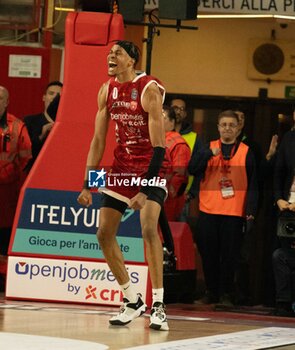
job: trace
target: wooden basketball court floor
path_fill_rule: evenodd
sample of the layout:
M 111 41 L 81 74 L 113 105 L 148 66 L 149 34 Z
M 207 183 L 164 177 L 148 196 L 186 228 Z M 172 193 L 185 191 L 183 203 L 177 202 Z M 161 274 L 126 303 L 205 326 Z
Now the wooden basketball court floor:
M 214 311 L 212 307 L 194 304 L 167 304 L 167 312 L 169 321 L 170 331 L 166 332 L 148 329 L 149 320 L 148 313 L 135 320 L 128 325 L 123 327 L 110 326 L 108 320 L 118 308 L 111 307 L 67 304 L 55 303 L 47 303 L 31 301 L 19 301 L 5 300 L 4 294 L 0 294 L 0 349 L 14 350 L 31 349 L 76 349 L 73 344 L 68 346 L 51 344 L 47 337 L 85 341 L 105 345 L 99 349 L 122 349 L 150 344 L 154 344 L 153 349 L 164 349 L 157 343 L 166 343 L 172 341 L 231 333 L 270 327 L 281 327 L 290 329 L 295 327 L 295 318 L 276 317 L 268 315 L 265 311 L 253 313 L 246 313 Z M 34 347 L 31 336 L 31 347 L 25 347 L 24 343 L 16 345 L 15 340 L 18 334 L 25 335 L 46 337 L 46 345 Z M 275 349 L 295 349 L 295 328 L 294 330 L 294 345 L 276 346 Z M 1 340 L 1 334 L 6 335 L 5 344 Z M 97 349 L 94 345 L 88 349 Z M 195 349 L 194 346 L 184 349 Z M 181 346 L 175 348 L 180 349 Z

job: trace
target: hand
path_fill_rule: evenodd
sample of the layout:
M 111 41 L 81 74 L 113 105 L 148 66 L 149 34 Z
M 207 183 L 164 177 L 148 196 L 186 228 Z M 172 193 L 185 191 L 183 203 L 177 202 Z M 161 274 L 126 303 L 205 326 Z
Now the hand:
M 141 192 L 138 192 L 134 197 L 130 199 L 129 209 L 130 208 L 134 210 L 139 210 L 143 208 L 145 204 L 147 197 L 148 196 Z
M 84 206 L 89 207 L 91 204 L 92 206 L 92 195 L 89 189 L 83 189 L 77 199 L 78 203 Z
M 290 205 L 289 203 L 289 208 L 287 208 L 291 211 L 295 212 L 295 203 L 291 203 Z
M 277 148 L 278 142 L 278 135 L 274 134 L 276 135 L 273 135 L 271 141 L 268 152 L 265 159 L 270 160 L 275 153 Z
M 40 140 L 42 140 L 47 137 L 47 136 L 51 130 L 54 124 L 55 123 L 49 123 L 45 124 L 42 128 L 42 132 L 40 136 L 39 135 Z
M 214 156 L 215 156 L 219 155 L 221 151 L 220 148 L 212 148 L 211 150 Z
M 195 197 L 189 192 L 188 192 L 184 194 L 185 198 L 185 202 L 189 202 Z
M 278 208 L 279 206 L 280 211 L 288 210 L 289 208 L 289 203 L 286 201 L 282 199 L 279 199 L 277 202 Z
M 250 214 L 251 215 L 246 215 L 246 233 L 252 232 L 252 231 L 254 224 L 254 216 Z
M 177 194 L 175 190 L 174 186 L 170 185 L 172 186 L 169 186 L 168 191 L 169 197 L 171 198 L 175 198 Z

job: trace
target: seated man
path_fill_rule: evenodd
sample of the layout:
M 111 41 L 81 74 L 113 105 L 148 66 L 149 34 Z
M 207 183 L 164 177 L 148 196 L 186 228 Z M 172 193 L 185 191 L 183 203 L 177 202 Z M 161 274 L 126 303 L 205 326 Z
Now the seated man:
M 295 302 L 295 296 L 294 283 L 291 279 L 295 279 L 295 238 L 292 239 L 286 238 L 281 239 L 282 247 L 275 250 L 273 254 L 273 267 L 275 279 L 276 287 L 276 309 L 275 314 L 278 316 L 295 317 L 295 313 L 292 309 L 292 303 Z

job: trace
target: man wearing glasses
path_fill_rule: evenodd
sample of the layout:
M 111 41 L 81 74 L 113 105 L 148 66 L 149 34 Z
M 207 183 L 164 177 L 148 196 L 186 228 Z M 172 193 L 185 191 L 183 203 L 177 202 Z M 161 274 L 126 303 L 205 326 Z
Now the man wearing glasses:
M 191 154 L 201 147 L 201 140 L 197 137 L 197 133 L 193 131 L 192 125 L 187 121 L 187 117 L 186 102 L 181 99 L 173 99 L 171 102 L 171 106 L 174 110 L 176 115 L 175 128 L 174 130 L 180 134 L 186 141 L 190 148 Z M 190 201 L 191 199 L 196 197 L 197 193 L 197 181 L 192 181 L 194 180 L 191 174 L 189 177 L 188 183 L 185 190 L 185 194 L 186 202 L 182 213 L 179 220 L 184 221 L 188 221 Z
M 176 131 L 180 133 L 187 133 L 192 131 L 192 126 L 186 120 L 187 114 L 186 107 L 186 103 L 184 100 L 180 99 L 173 99 L 171 102 L 171 106 L 174 110 L 176 115 L 175 132 Z
M 218 119 L 218 128 L 220 139 L 209 142 L 210 144 L 196 152 L 193 160 L 195 171 L 194 175 L 201 178 L 199 197 L 199 206 L 200 212 L 197 224 L 196 239 L 199 251 L 202 259 L 205 281 L 207 290 L 202 302 L 207 304 L 216 303 L 223 307 L 233 307 L 234 299 L 234 279 L 236 266 L 243 235 L 243 220 L 253 220 L 257 204 L 257 190 L 255 166 L 255 159 L 249 147 L 237 139 L 239 131 L 239 122 L 237 114 L 230 109 L 219 114 Z
M 196 132 L 194 132 L 191 124 L 186 120 L 187 116 L 186 103 L 184 100 L 180 99 L 173 99 L 171 102 L 171 106 L 174 110 L 176 115 L 175 127 L 175 131 L 181 134 L 183 138 L 184 138 L 190 147 L 192 153 L 196 140 L 197 136 Z

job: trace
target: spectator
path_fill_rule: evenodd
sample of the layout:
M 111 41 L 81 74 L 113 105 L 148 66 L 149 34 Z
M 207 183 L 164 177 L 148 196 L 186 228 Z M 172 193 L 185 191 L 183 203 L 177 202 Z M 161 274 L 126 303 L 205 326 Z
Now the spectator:
M 273 267 L 275 279 L 276 289 L 276 301 L 275 316 L 284 316 L 288 317 L 291 316 L 295 317 L 295 312 L 292 308 L 292 303 L 295 302 L 295 237 L 290 238 L 282 237 L 281 242 L 282 247 L 275 250 L 273 254 Z
M 184 194 L 188 179 L 187 168 L 191 154 L 189 146 L 180 134 L 175 131 L 175 125 L 176 117 L 174 109 L 167 106 L 163 106 L 163 112 L 165 133 L 166 151 L 166 162 L 162 163 L 167 167 L 167 171 L 166 175 L 168 191 L 168 197 L 164 203 L 164 207 L 168 221 L 176 221 L 181 213 L 182 210 L 185 203 L 185 198 Z
M 207 290 L 202 302 L 207 303 L 215 303 L 219 301 L 222 306 L 229 307 L 233 306 L 234 286 L 234 279 L 238 256 L 242 240 L 244 217 L 248 221 L 254 219 L 257 202 L 257 188 L 254 156 L 248 146 L 237 140 L 239 130 L 237 114 L 230 110 L 221 113 L 218 117 L 218 129 L 220 136 L 219 140 L 211 141 L 209 145 L 199 150 L 191 160 L 195 172 L 194 175 L 202 179 L 200 183 L 199 202 L 200 211 L 196 231 L 196 240 L 202 260 L 205 280 Z
M 192 154 L 198 150 L 201 146 L 200 138 L 197 137 L 197 133 L 193 131 L 192 125 L 187 121 L 187 117 L 186 102 L 181 99 L 173 99 L 171 102 L 171 106 L 174 110 L 176 115 L 175 131 L 180 133 L 180 134 L 185 140 L 189 146 Z M 190 201 L 197 196 L 198 189 L 197 184 L 194 180 L 194 176 L 190 175 L 188 181 L 185 191 L 185 205 L 180 220 L 185 222 L 189 221 Z
M 255 236 L 256 231 L 254 225 L 254 221 L 252 220 L 248 222 L 248 227 L 246 220 L 244 223 L 244 231 L 239 260 L 237 269 L 236 282 L 237 291 L 236 292 L 236 303 L 239 305 L 249 305 L 253 303 L 253 300 L 250 289 L 250 257 L 254 247 L 254 236 L 256 241 L 259 239 L 258 232 Z M 261 174 L 261 169 L 264 163 L 263 153 L 260 145 L 248 136 L 245 132 L 245 113 L 239 110 L 234 111 L 238 116 L 239 122 L 238 139 L 248 146 L 251 150 L 255 159 L 257 180 L 260 192 L 258 200 L 261 201 L 257 208 L 261 208 L 262 200 L 262 196 L 263 180 Z
M 274 183 L 274 193 L 276 202 L 280 212 L 280 216 L 285 217 L 285 220 L 292 220 L 293 234 L 290 234 L 290 237 L 280 237 L 281 245 L 273 254 L 273 266 L 276 288 L 276 314 L 280 316 L 287 316 L 294 315 L 291 309 L 291 305 L 295 300 L 295 290 L 292 290 L 292 279 L 294 280 L 295 276 L 295 239 L 294 235 L 295 231 L 295 152 L 295 130 L 293 125 L 292 130 L 286 133 L 283 138 L 278 152 L 275 166 Z M 295 111 L 293 111 L 293 118 L 295 123 Z M 293 282 L 293 289 L 294 287 L 294 281 Z
M 278 241 L 276 233 L 276 210 L 274 202 L 273 187 L 273 180 L 275 163 L 278 145 L 278 135 L 273 135 L 269 147 L 268 151 L 265 157 L 262 161 L 262 165 L 260 168 L 260 178 L 264 180 L 260 193 L 261 201 L 260 199 L 261 206 L 258 211 L 257 216 L 257 223 L 255 227 L 256 232 L 262 234 L 262 247 L 259 242 L 258 248 L 262 258 L 262 267 L 259 280 L 262 292 L 262 296 L 263 304 L 269 306 L 273 306 L 274 304 L 275 287 L 273 270 L 268 267 L 272 265 L 272 254 L 278 245 Z M 255 270 L 256 257 L 255 256 L 253 266 Z
M 20 190 L 26 176 L 26 167 L 31 157 L 31 144 L 27 130 L 23 122 L 14 116 L 6 111 L 9 103 L 9 91 L 4 87 L 0 85 L 0 152 L 1 156 L 0 165 L 0 255 L 6 256 L 10 238 L 12 226 Z
M 186 103 L 184 100 L 180 99 L 173 99 L 171 102 L 171 107 L 174 109 L 176 117 L 175 126 L 175 131 L 181 134 L 189 146 L 192 154 L 197 138 L 197 133 L 193 131 L 192 125 L 187 121 L 187 116 Z M 193 181 L 193 177 L 190 177 L 189 182 L 187 186 L 186 192 L 188 193 Z
M 245 116 L 244 112 L 237 110 L 234 112 L 238 115 L 239 123 L 238 139 L 248 146 L 250 147 L 255 158 L 255 159 L 257 170 L 259 170 L 263 158 L 263 153 L 260 144 L 255 141 L 249 137 L 250 136 L 246 134 L 245 129 Z
M 32 166 L 36 159 L 44 143 L 54 124 L 57 110 L 57 106 L 59 101 L 59 96 L 61 93 L 63 85 L 60 81 L 51 81 L 47 86 L 45 92 L 43 96 L 44 108 L 43 112 L 35 115 L 31 115 L 24 117 L 24 121 L 28 130 L 30 137 L 32 145 L 32 160 L 30 163 L 30 167 Z M 51 104 L 50 108 L 47 107 Z

